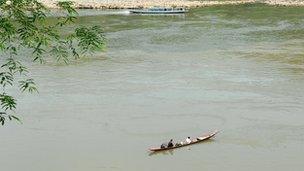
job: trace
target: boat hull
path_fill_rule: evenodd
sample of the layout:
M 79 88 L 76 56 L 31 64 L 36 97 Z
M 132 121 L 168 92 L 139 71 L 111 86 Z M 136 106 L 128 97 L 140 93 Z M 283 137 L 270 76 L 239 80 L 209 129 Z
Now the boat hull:
M 149 150 L 152 152 L 156 152 L 170 150 L 183 147 L 199 143 L 207 140 L 215 136 L 218 132 L 219 131 L 214 131 L 214 132 L 204 136 L 199 140 L 195 139 L 197 140 L 192 140 L 192 142 L 188 144 L 184 144 L 179 146 L 176 146 L 168 148 L 150 148 Z
M 155 11 L 139 10 L 131 10 L 130 13 L 139 14 L 182 14 L 188 12 L 185 10 L 169 11 Z

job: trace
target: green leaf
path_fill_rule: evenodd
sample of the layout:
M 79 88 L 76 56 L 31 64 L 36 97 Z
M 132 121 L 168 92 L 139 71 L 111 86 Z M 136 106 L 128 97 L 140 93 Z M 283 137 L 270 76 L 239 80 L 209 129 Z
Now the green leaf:
M 65 10 L 69 13 L 67 14 L 78 14 L 76 10 L 72 7 L 74 4 L 74 2 L 70 1 L 59 1 L 57 4 L 57 6 L 64 10 Z
M 4 111 L 16 109 L 16 104 L 15 99 L 11 96 L 5 94 L 5 93 L 1 93 L 3 94 L 0 94 L 0 100 L 2 108 L 2 109 L 6 110 Z
M 19 86 L 21 91 L 23 92 L 27 90 L 29 93 L 38 92 L 37 87 L 36 89 L 36 85 L 33 79 L 25 79 L 27 80 L 19 81 Z
M 20 123 L 22 123 L 22 122 L 17 116 L 13 115 L 9 115 L 11 118 L 16 120 Z
M 78 41 L 78 45 L 82 50 L 83 53 L 90 51 L 102 50 L 104 47 L 105 37 L 104 39 L 103 32 L 100 27 L 96 26 L 92 26 L 94 27 L 81 27 L 76 29 L 75 31 L 76 35 L 75 37 Z
M 6 87 L 6 85 L 11 85 L 12 87 L 13 83 L 13 79 L 14 79 L 12 72 L 0 72 L 0 85 L 3 85 L 1 86 Z

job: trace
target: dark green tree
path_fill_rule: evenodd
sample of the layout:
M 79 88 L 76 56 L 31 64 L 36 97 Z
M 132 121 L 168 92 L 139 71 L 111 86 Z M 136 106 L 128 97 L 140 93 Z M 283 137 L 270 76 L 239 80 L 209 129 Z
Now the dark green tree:
M 58 61 L 62 61 L 66 63 L 72 58 L 78 59 L 81 55 L 103 49 L 105 40 L 104 35 L 100 27 L 96 26 L 88 27 L 83 26 L 75 29 L 72 33 L 68 33 L 62 34 L 61 29 L 74 22 L 77 18 L 78 14 L 71 1 L 58 2 L 57 5 L 63 15 L 56 17 L 56 22 L 47 22 L 48 15 L 51 11 L 42 4 L 36 0 L 0 0 L 0 62 L 2 63 L 0 67 L 0 85 L 2 89 L 0 92 L 0 125 L 4 125 L 9 120 L 15 120 L 20 121 L 15 112 L 17 99 L 7 93 L 7 89 L 18 85 L 21 92 L 38 92 L 34 80 L 29 76 L 27 67 L 20 62 L 20 56 L 27 56 L 31 61 L 43 63 L 47 57 L 53 57 Z

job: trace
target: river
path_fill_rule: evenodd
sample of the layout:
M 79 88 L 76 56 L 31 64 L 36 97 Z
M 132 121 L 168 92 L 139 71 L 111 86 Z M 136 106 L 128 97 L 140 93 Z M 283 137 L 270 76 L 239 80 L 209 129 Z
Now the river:
M 129 15 L 123 11 L 114 11 L 86 10 L 80 11 L 81 17 L 77 24 L 91 25 L 95 24 L 103 26 L 108 41 L 107 50 L 65 65 L 53 63 L 39 64 L 28 63 L 39 88 L 39 94 L 17 94 L 19 115 L 22 119 L 23 124 L 10 123 L 0 129 L 0 171 L 101 171 L 119 170 L 123 171 L 182 170 L 223 170 L 230 171 L 241 170 L 245 171 L 264 170 L 271 171 L 302 170 L 304 153 L 304 7 L 274 7 L 262 5 L 243 5 L 209 7 L 191 10 L 188 14 L 168 16 Z M 221 131 L 213 140 L 173 151 L 151 155 L 147 149 L 170 139 L 183 140 L 188 136 L 194 137 L 216 129 Z

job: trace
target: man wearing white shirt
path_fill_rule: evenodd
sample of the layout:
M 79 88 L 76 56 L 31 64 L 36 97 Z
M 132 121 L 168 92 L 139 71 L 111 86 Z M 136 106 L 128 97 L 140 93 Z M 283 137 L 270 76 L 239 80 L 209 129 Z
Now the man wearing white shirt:
M 190 137 L 187 137 L 186 139 L 186 143 L 190 144 L 191 142 L 191 141 Z

